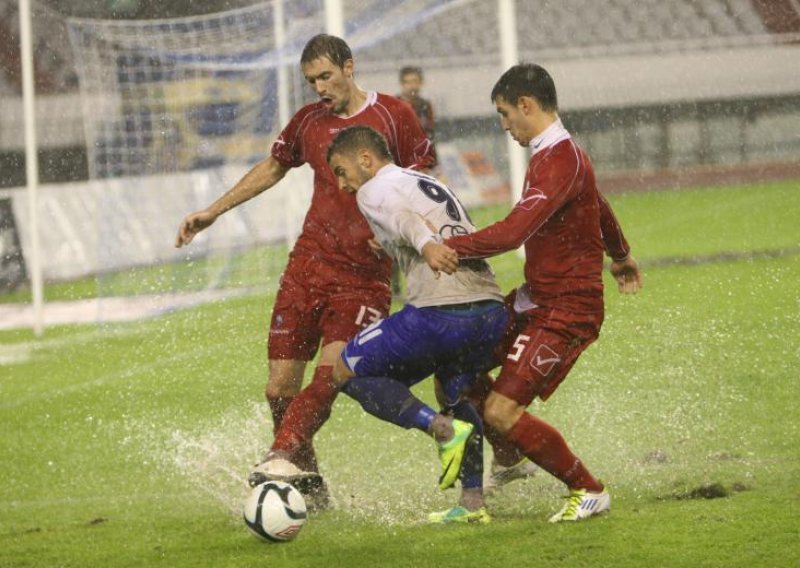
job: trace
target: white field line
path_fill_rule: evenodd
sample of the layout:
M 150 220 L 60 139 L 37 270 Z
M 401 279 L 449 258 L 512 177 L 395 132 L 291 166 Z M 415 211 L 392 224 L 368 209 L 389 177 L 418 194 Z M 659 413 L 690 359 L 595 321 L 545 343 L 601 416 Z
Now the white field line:
M 205 302 L 222 300 L 250 293 L 250 289 L 234 291 L 207 291 L 193 294 L 175 295 L 142 296 L 123 298 L 102 298 L 70 302 L 54 302 L 45 305 L 45 320 L 47 325 L 68 324 L 85 324 L 132 321 L 156 317 L 176 310 L 189 308 Z M 0 344 L 0 366 L 24 363 L 41 354 L 43 350 L 83 344 L 109 335 L 108 330 L 92 329 L 90 331 L 56 338 L 47 338 L 12 344 Z M 30 327 L 33 323 L 33 307 L 26 304 L 0 304 L 0 330 Z M 115 337 L 139 333 L 135 330 L 127 330 L 123 329 L 112 331 Z
M 0 345 L 0 366 L 21 363 L 23 363 L 31 359 L 34 346 L 30 343 L 19 343 L 21 344 Z
M 42 338 L 37 340 L 6 344 L 0 344 L 0 365 L 25 362 L 36 356 L 40 356 L 51 350 L 91 343 L 100 338 L 106 338 L 112 335 L 116 338 L 133 335 L 141 332 L 133 328 L 122 328 L 116 329 L 112 332 L 95 328 L 61 337 Z
M 46 326 L 69 324 L 83 324 L 134 321 L 166 314 L 177 309 L 189 308 L 203 303 L 245 295 L 253 291 L 248 289 L 235 290 L 209 290 L 200 292 L 183 294 L 166 294 L 123 297 L 105 297 L 69 302 L 49 302 L 44 305 L 44 321 Z M 32 327 L 34 323 L 34 312 L 31 304 L 0 304 L 0 330 L 20 329 Z
M 152 360 L 147 363 L 133 366 L 127 369 L 102 375 L 91 380 L 77 383 L 58 389 L 51 389 L 46 392 L 22 398 L 14 401 L 0 403 L 0 410 L 12 409 L 30 403 L 55 398 L 59 396 L 91 387 L 103 385 L 149 372 L 167 363 L 172 363 L 194 358 L 201 353 L 205 356 L 211 353 L 229 349 L 226 344 L 218 344 L 211 348 L 205 347 L 194 350 Z
M 99 503 L 103 504 L 116 503 L 124 504 L 133 501 L 163 501 L 165 496 L 163 493 L 144 494 L 139 492 L 131 492 L 111 493 L 102 495 L 81 497 L 66 497 L 55 499 L 44 499 L 16 500 L 0 502 L 0 510 L 5 510 L 19 508 L 44 507 L 58 506 L 74 504 L 84 504 Z M 183 497 L 190 498 L 196 495 L 190 491 L 184 491 L 179 493 L 170 493 L 169 497 Z

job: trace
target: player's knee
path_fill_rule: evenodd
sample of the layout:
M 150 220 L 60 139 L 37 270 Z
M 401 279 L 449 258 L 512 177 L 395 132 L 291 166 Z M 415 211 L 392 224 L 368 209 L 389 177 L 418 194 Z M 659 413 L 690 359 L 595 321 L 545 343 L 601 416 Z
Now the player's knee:
M 502 432 L 505 432 L 500 426 L 502 422 L 502 416 L 499 408 L 491 406 L 488 403 L 484 406 L 483 417 L 485 423 Z
M 277 383 L 271 380 L 267 384 L 265 390 L 265 396 L 268 400 L 271 399 L 296 396 L 299 392 L 300 388 L 296 388 L 291 385 Z
M 332 366 L 341 360 L 341 354 L 347 343 L 343 341 L 333 341 L 322 347 L 319 364 L 321 366 Z
M 483 418 L 485 422 L 497 430 L 504 434 L 510 430 L 519 418 L 524 409 L 517 402 L 502 395 L 492 392 L 487 399 L 484 408 Z
M 296 396 L 300 391 L 302 384 L 305 366 L 304 362 L 295 363 L 297 362 L 281 361 L 276 362 L 270 361 L 269 368 L 269 376 L 264 395 L 268 398 Z

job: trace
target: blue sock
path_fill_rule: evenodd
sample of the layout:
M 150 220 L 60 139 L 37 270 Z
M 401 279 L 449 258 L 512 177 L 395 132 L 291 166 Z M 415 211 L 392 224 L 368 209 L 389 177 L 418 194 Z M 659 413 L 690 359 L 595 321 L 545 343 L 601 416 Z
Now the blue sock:
M 437 412 L 415 397 L 406 385 L 396 380 L 386 377 L 353 377 L 343 384 L 341 391 L 360 403 L 365 411 L 376 417 L 407 429 L 414 428 L 427 432 Z
M 474 424 L 474 435 L 467 446 L 464 459 L 459 477 L 463 488 L 483 488 L 483 424 L 479 414 L 473 405 L 469 401 L 463 400 L 448 407 L 457 419 Z

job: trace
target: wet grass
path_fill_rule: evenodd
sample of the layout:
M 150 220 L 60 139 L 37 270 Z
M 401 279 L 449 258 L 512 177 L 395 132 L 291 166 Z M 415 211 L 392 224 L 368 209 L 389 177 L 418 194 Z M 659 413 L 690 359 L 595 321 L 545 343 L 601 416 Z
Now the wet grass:
M 751 200 L 752 188 L 615 196 L 613 203 L 645 268 L 645 292 L 635 297 L 620 297 L 609 281 L 604 331 L 551 400 L 531 409 L 558 427 L 587 464 L 606 481 L 614 497 L 612 514 L 575 526 L 550 526 L 545 519 L 560 506 L 561 486 L 545 475 L 512 485 L 489 503 L 496 522 L 482 527 L 430 527 L 421 522 L 426 511 L 449 507 L 456 495 L 437 492 L 435 451 L 426 437 L 377 422 L 343 396 L 317 440 L 320 456 L 335 498 L 336 509 L 312 517 L 295 542 L 284 545 L 265 545 L 248 534 L 237 511 L 245 492 L 242 479 L 269 439 L 267 411 L 261 397 L 266 372 L 264 341 L 271 297 L 261 293 L 133 324 L 53 328 L 35 342 L 28 331 L 0 332 L 3 352 L 14 348 L 20 357 L 0 367 L 0 399 L 2 483 L 0 487 L 0 566 L 508 566 L 532 564 L 543 566 L 787 566 L 800 564 L 800 464 L 797 371 L 800 365 L 797 287 L 800 257 L 748 258 L 695 265 L 658 265 L 658 258 L 785 248 L 800 244 L 800 229 L 790 213 L 798 210 L 799 191 L 789 184 L 760 187 L 760 200 Z M 505 289 L 519 282 L 522 262 L 512 252 L 493 263 Z M 727 201 L 729 218 L 684 223 L 681 213 Z M 501 210 L 475 215 L 480 226 Z M 429 385 L 420 385 L 419 394 L 430 400 Z M 736 227 L 749 227 L 753 235 L 738 235 Z

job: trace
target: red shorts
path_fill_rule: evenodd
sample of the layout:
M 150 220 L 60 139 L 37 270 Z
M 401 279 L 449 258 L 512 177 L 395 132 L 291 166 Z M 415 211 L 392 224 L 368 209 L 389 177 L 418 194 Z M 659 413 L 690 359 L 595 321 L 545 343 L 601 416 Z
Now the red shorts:
M 391 298 L 389 283 L 376 278 L 360 277 L 352 271 L 347 271 L 322 263 L 318 259 L 307 256 L 292 256 L 282 277 L 273 309 L 268 341 L 268 359 L 283 359 L 308 361 L 314 358 L 321 343 L 325 345 L 334 341 L 348 341 L 362 328 L 388 315 Z
M 597 338 L 603 318 L 602 314 L 580 315 L 551 308 L 538 307 L 516 315 L 500 347 L 506 355 L 500 373 L 492 389 L 526 407 L 537 397 L 546 400 L 564 379 L 582 352 Z

